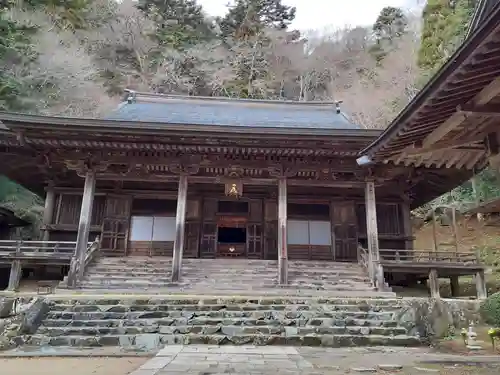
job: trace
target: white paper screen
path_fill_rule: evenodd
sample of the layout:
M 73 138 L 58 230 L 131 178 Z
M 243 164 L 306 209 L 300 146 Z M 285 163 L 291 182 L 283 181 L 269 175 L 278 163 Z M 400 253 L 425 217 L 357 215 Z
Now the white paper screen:
M 330 222 L 326 221 L 309 221 L 309 245 L 316 245 L 331 246 L 331 226 Z
M 176 220 L 175 217 L 154 217 L 153 232 L 153 236 L 152 241 L 175 241 L 175 230 L 176 226 L 175 224 Z
M 131 221 L 130 241 L 152 241 L 153 225 L 153 217 L 141 216 L 132 216 Z
M 308 222 L 306 221 L 293 220 L 289 220 L 287 224 L 288 224 L 287 233 L 287 240 L 289 245 L 305 245 L 309 243 L 309 235 Z

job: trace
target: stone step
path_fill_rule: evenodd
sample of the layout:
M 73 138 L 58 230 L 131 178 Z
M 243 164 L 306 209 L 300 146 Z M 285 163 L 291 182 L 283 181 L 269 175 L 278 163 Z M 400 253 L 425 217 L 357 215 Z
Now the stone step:
M 203 325 L 180 325 L 176 326 L 138 327 L 134 326 L 114 327 L 77 327 L 73 326 L 65 327 L 51 327 L 43 326 L 39 327 L 37 334 L 45 335 L 50 337 L 71 336 L 90 336 L 113 335 L 129 335 L 159 333 L 162 334 L 208 334 L 210 335 L 219 333 L 232 336 L 253 334 L 274 335 L 310 335 L 314 334 L 345 335 L 375 335 L 388 336 L 405 335 L 407 331 L 403 328 L 393 327 L 359 327 L 353 326 L 335 327 L 291 327 L 278 325 L 262 326 L 248 326 L 214 325 L 209 326 Z
M 278 269 L 278 262 L 260 261 L 258 262 L 269 262 L 265 263 L 250 264 L 244 261 L 230 262 L 230 263 L 219 260 L 207 262 L 196 258 L 195 261 L 188 263 L 184 260 L 182 265 L 182 269 L 190 270 L 194 271 L 198 270 L 207 270 L 215 272 L 226 269 L 249 270 L 253 270 L 257 272 L 261 272 L 274 271 Z M 312 261 L 311 264 L 304 263 L 298 264 L 289 263 L 288 267 L 289 271 L 296 272 L 309 272 L 313 273 L 329 271 L 334 271 L 357 272 L 361 271 L 361 267 L 357 264 L 351 265 L 347 265 L 340 263 L 328 262 L 324 262 L 320 264 L 314 264 Z M 169 270 L 172 266 L 172 262 L 147 261 L 141 262 L 127 261 L 112 263 L 101 260 L 94 264 L 104 268 L 112 269 L 116 269 L 120 267 L 126 266 L 132 269 L 150 269 Z
M 270 297 L 287 297 L 291 298 L 296 297 L 312 297 L 317 298 L 321 297 L 340 298 L 396 298 L 395 292 L 382 292 L 370 290 L 362 291 L 335 291 L 290 289 L 290 290 L 276 288 L 259 290 L 242 290 L 220 289 L 220 286 L 216 289 L 209 289 L 201 287 L 194 287 L 187 291 L 179 289 L 171 289 L 167 290 L 163 287 L 159 288 L 131 288 L 130 286 L 112 287 L 104 285 L 88 287 L 84 285 L 75 290 L 79 292 L 91 295 L 113 295 L 120 294 L 124 296 L 141 294 L 154 296 L 168 293 L 170 296 L 185 296 L 188 291 L 190 295 L 196 296 L 213 295 L 220 297 L 253 297 L 257 298 L 263 295 Z M 57 288 L 56 292 L 63 293 L 67 293 L 66 284 L 62 283 Z
M 170 290 L 178 290 L 188 292 L 198 290 L 204 294 L 211 289 L 210 283 L 204 283 L 205 289 L 201 289 L 195 285 L 189 284 L 181 284 L 161 283 L 138 280 L 131 280 L 127 282 L 111 280 L 84 280 L 81 285 L 82 288 L 88 288 L 97 289 L 101 288 L 134 289 L 157 289 L 166 292 Z M 330 285 L 288 285 L 282 286 L 274 284 L 251 285 L 245 284 L 234 284 L 234 283 L 223 290 L 230 291 L 251 292 L 251 291 L 263 293 L 271 289 L 296 291 L 297 289 L 304 290 L 322 291 L 345 292 L 371 292 L 376 290 L 372 287 L 362 284 Z M 218 287 L 219 283 L 213 283 L 213 285 Z M 220 289 L 215 289 L 218 293 Z
M 170 277 L 171 273 L 170 269 L 154 268 L 132 268 L 127 266 L 114 268 L 102 267 L 91 267 L 87 269 L 87 273 L 106 275 L 112 276 L 115 275 L 125 275 L 137 277 L 149 276 Z M 246 277 L 250 278 L 254 277 L 271 278 L 273 279 L 277 277 L 277 270 L 270 270 L 262 271 L 233 269 L 212 271 L 210 270 L 189 270 L 183 269 L 181 275 L 186 276 L 190 275 L 193 276 L 201 275 L 208 276 L 212 278 L 219 278 L 230 275 L 242 278 Z M 359 271 L 324 270 L 326 271 L 316 273 L 310 272 L 293 272 L 289 271 L 289 278 L 313 278 L 316 280 L 329 280 L 341 277 L 350 277 L 367 279 L 366 273 Z
M 51 296 L 49 300 L 52 305 L 66 305 L 85 306 L 89 305 L 106 306 L 114 306 L 118 305 L 127 306 L 154 306 L 161 305 L 178 306 L 182 309 L 186 306 L 191 306 L 191 308 L 197 308 L 200 306 L 213 306 L 216 308 L 231 306 L 246 307 L 272 306 L 285 305 L 300 309 L 311 307 L 320 307 L 323 309 L 335 309 L 341 306 L 358 306 L 364 309 L 371 308 L 399 307 L 402 300 L 399 298 L 390 299 L 370 298 L 307 298 L 271 297 L 273 298 L 259 296 L 258 298 L 232 297 L 204 297 L 188 296 L 183 298 L 164 296 L 156 297 L 128 296 L 112 297 L 90 296 L 79 296 L 71 298 L 65 297 Z
M 239 318 L 261 319 L 270 318 L 277 318 L 279 313 L 271 311 L 214 311 L 200 312 L 178 311 L 141 311 L 119 312 L 97 312 L 93 311 L 83 312 L 52 311 L 48 313 L 47 318 L 52 319 L 91 320 L 116 319 L 130 320 L 133 319 L 163 319 L 168 318 L 179 319 L 184 317 L 190 320 L 194 316 L 203 320 L 203 317 L 212 319 Z M 317 325 L 327 324 L 335 319 L 351 319 L 374 320 L 392 320 L 394 316 L 394 312 L 331 311 L 317 311 L 297 316 L 304 316 L 305 319 L 317 319 Z M 284 313 L 283 320 L 287 320 L 286 316 Z
M 155 304 L 133 304 L 123 304 L 123 301 L 119 301 L 115 304 L 100 304 L 101 302 L 97 301 L 99 304 L 56 304 L 51 307 L 51 312 L 123 312 L 146 311 L 184 311 L 190 314 L 203 312 L 226 311 L 246 311 L 285 312 L 290 314 L 310 311 L 320 309 L 326 313 L 335 311 L 338 312 L 392 312 L 401 310 L 400 306 L 388 305 L 375 305 L 377 306 L 354 304 L 330 305 L 319 305 L 312 303 L 310 305 L 302 304 L 297 305 L 287 304 L 266 305 L 254 304 L 168 304 L 168 301 L 160 301 Z
M 364 290 L 369 289 L 374 289 L 370 285 L 364 282 L 349 279 L 345 280 L 340 280 L 336 282 L 325 282 L 294 280 L 289 280 L 288 285 L 279 285 L 277 281 L 269 280 L 245 280 L 222 278 L 224 279 L 193 279 L 183 278 L 179 283 L 174 283 L 169 279 L 149 279 L 125 277 L 107 278 L 102 278 L 91 275 L 87 275 L 82 282 L 89 284 L 95 283 L 104 284 L 146 284 L 153 287 L 158 286 L 168 286 L 172 287 L 193 286 L 197 284 L 203 284 L 206 286 L 213 284 L 228 286 L 232 289 L 236 287 L 245 287 L 249 288 L 254 287 L 274 288 L 276 287 L 284 289 L 291 288 L 300 287 L 312 289 L 322 288 L 332 288 L 336 289 L 341 288 L 343 289 L 348 288 L 353 289 L 360 288 Z
M 104 277 L 111 276 L 125 276 L 123 275 L 138 277 L 151 277 L 170 278 L 171 274 L 170 270 L 164 269 L 158 269 L 146 270 L 142 268 L 136 270 L 130 268 L 110 269 L 102 267 L 91 267 L 86 271 L 91 273 L 94 275 L 100 275 Z M 258 276 L 260 278 L 277 279 L 277 270 L 273 270 L 268 272 L 238 271 L 229 270 L 225 271 L 210 272 L 197 270 L 192 270 L 188 271 L 184 269 L 182 271 L 182 276 L 203 274 L 205 275 L 209 275 L 213 278 L 217 278 L 225 276 L 229 274 L 237 274 L 241 278 L 250 278 Z M 364 280 L 368 279 L 363 272 L 346 271 L 347 272 L 330 271 L 316 275 L 305 272 L 289 272 L 288 274 L 289 278 L 307 278 L 314 275 L 315 280 L 334 280 L 341 276 L 350 276 L 360 278 Z
M 211 335 L 191 334 L 177 335 L 143 334 L 141 335 L 103 335 L 94 337 L 90 336 L 71 336 L 49 337 L 42 335 L 33 335 L 26 344 L 33 345 L 40 345 L 85 347 L 115 346 L 124 348 L 128 347 L 132 348 L 136 347 L 152 349 L 162 348 L 164 345 L 181 344 L 239 345 L 278 345 L 301 346 L 345 347 L 356 346 L 418 346 L 422 344 L 418 338 L 405 335 L 390 336 L 376 335 L 316 335 L 298 335 L 292 336 L 252 334 L 232 336 L 217 334 Z
M 186 325 L 186 319 L 174 318 L 167 318 L 163 319 L 136 319 L 132 320 L 116 319 L 73 320 L 71 319 L 45 319 L 42 326 L 49 327 L 132 327 L 152 327 L 171 326 Z M 226 318 L 220 319 L 209 317 L 203 318 L 199 316 L 189 321 L 189 326 L 212 326 L 217 325 L 242 326 L 276 326 L 277 320 L 267 319 L 260 320 L 248 318 Z M 384 327 L 397 328 L 397 321 L 391 320 L 363 319 L 356 319 L 352 318 L 332 320 L 314 318 L 313 323 L 318 324 L 328 323 L 335 327 Z M 309 320 L 303 319 L 287 319 L 286 322 L 290 327 L 305 327 Z

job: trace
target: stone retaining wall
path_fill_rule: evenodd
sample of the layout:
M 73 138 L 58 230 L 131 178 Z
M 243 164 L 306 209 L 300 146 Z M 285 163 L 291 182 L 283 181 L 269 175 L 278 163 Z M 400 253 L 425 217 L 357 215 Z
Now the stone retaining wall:
M 401 299 L 402 308 L 397 314 L 396 318 L 399 324 L 407 329 L 409 335 L 415 334 L 419 336 L 429 343 L 435 340 L 451 336 L 463 328 L 467 328 L 472 322 L 476 325 L 482 323 L 479 310 L 481 301 L 475 300 L 441 299 L 417 298 Z
M 27 298 L 5 297 L 0 297 L 0 350 L 6 350 L 24 344 L 24 337 L 35 334 L 43 320 L 49 311 L 49 303 L 43 298 Z

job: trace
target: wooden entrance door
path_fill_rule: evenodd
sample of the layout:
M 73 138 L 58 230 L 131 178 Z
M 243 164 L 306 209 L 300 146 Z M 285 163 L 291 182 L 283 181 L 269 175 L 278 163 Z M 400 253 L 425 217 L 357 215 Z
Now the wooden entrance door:
M 129 228 L 131 205 L 132 200 L 130 196 L 124 195 L 107 195 L 106 200 L 103 221 L 101 239 L 101 251 L 104 256 L 125 256 L 127 252 L 127 247 Z
M 200 258 L 215 258 L 217 247 L 217 224 L 214 222 L 204 222 L 202 226 L 202 233 L 200 247 Z
M 250 259 L 263 259 L 263 225 L 260 223 L 252 223 L 247 226 L 247 257 Z
M 333 210 L 332 221 L 332 233 L 334 233 L 335 248 L 334 249 L 334 259 L 337 261 L 357 261 L 358 232 L 355 206 L 354 202 L 334 202 L 332 205 Z

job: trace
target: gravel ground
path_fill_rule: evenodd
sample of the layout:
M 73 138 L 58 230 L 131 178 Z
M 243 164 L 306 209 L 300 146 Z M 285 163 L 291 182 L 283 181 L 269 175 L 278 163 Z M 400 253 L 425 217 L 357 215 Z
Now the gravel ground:
M 128 375 L 147 361 L 149 358 L 132 358 L 127 358 L 11 358 L 8 359 L 4 358 L 0 359 L 0 373 L 7 375 Z

